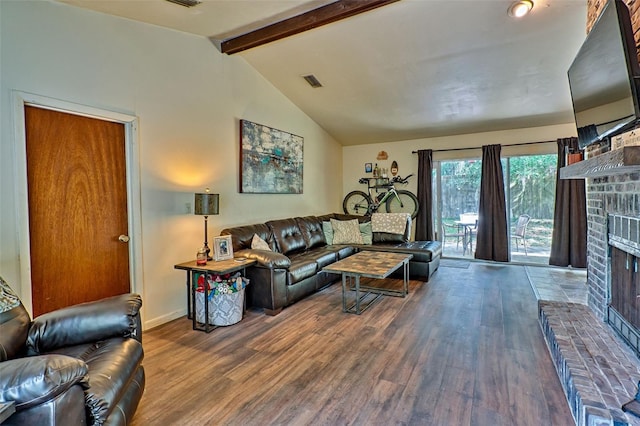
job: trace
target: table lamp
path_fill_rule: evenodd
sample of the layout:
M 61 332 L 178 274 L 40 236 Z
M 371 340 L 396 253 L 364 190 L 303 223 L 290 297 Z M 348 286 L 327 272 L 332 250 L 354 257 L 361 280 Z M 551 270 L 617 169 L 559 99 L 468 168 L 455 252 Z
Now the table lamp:
M 195 193 L 194 208 L 194 213 L 197 215 L 204 215 L 204 245 L 207 255 L 207 260 L 212 260 L 210 253 L 210 249 L 208 246 L 208 234 L 207 227 L 208 215 L 219 215 L 219 194 L 215 194 L 209 193 L 209 188 L 207 188 L 204 193 Z

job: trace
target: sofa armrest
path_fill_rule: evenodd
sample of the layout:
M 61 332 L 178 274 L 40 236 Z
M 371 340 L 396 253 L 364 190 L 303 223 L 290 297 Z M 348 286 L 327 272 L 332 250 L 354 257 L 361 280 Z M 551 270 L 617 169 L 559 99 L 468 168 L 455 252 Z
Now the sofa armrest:
M 90 343 L 114 337 L 129 337 L 141 340 L 140 318 L 139 311 L 142 304 L 141 296 L 135 294 L 124 294 L 92 302 L 83 303 L 54 311 L 35 318 L 28 333 L 27 342 L 28 354 L 33 355 L 45 353 L 60 348 L 86 343 Z
M 268 250 L 250 249 L 245 249 L 236 253 L 236 256 L 241 256 L 258 261 L 257 262 L 258 266 L 264 267 L 270 269 L 285 269 L 291 267 L 291 260 L 286 256 L 280 253 Z
M 25 409 L 44 403 L 55 398 L 77 384 L 88 390 L 88 367 L 84 361 L 64 355 L 54 355 L 37 356 L 21 358 L 0 362 L 0 401 L 15 401 L 17 411 Z

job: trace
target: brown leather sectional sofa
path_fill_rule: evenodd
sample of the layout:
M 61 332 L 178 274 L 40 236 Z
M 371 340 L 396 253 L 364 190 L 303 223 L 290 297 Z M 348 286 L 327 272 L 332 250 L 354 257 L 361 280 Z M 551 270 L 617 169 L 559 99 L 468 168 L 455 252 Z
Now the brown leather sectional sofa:
M 409 266 L 412 277 L 428 280 L 438 267 L 441 255 L 441 244 L 437 241 L 409 241 L 409 226 L 403 235 L 396 235 L 381 233 L 373 233 L 373 245 L 327 245 L 321 222 L 332 219 L 345 220 L 357 218 L 361 222 L 368 221 L 365 217 L 340 214 L 327 214 L 329 215 L 300 217 L 275 220 L 264 223 L 223 229 L 221 235 L 232 235 L 234 255 L 238 257 L 245 257 L 257 260 L 256 265 L 247 268 L 246 275 L 252 282 L 247 288 L 247 305 L 264 309 L 266 314 L 275 315 L 285 307 L 328 285 L 338 279 L 338 275 L 321 272 L 323 267 L 353 254 L 360 250 L 385 251 L 414 254 Z M 254 233 L 269 244 L 271 251 L 250 249 Z

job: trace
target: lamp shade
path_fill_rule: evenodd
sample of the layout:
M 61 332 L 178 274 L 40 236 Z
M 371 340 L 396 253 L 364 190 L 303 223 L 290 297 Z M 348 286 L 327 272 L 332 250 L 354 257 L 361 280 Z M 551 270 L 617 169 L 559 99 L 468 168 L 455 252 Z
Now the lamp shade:
M 219 194 L 203 193 L 195 193 L 194 210 L 195 215 L 219 215 Z

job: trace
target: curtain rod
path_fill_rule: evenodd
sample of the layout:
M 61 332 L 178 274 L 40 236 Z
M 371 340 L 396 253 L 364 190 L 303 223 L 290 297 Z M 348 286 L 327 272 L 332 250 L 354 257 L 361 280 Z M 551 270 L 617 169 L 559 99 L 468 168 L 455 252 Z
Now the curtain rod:
M 512 146 L 529 145 L 536 144 L 551 143 L 555 143 L 556 141 L 557 140 L 553 140 L 549 141 L 529 142 L 520 143 L 506 144 L 500 146 Z M 432 152 L 442 152 L 457 151 L 466 150 L 477 149 L 481 149 L 481 147 L 468 147 L 466 148 L 456 148 L 446 149 L 432 150 Z M 416 154 L 419 152 L 417 151 L 412 151 L 412 154 Z

